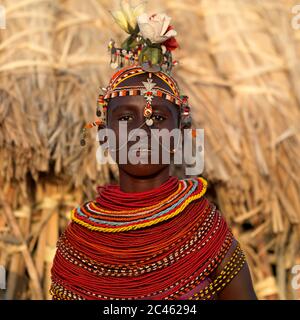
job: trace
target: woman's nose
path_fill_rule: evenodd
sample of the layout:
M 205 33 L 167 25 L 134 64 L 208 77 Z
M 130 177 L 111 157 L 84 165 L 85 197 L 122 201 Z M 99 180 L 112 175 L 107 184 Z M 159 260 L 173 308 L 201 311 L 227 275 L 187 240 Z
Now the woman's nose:
M 147 117 L 146 119 L 144 115 L 142 111 L 141 113 L 140 111 L 138 119 L 138 123 L 137 127 L 144 129 L 149 135 L 151 133 L 150 128 L 151 130 L 151 126 L 147 125 L 147 121 L 146 123 Z

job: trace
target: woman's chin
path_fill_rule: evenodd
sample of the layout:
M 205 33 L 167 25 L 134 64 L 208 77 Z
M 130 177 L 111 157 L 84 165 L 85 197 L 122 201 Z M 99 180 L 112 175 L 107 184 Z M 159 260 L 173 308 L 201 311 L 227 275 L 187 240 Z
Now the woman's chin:
M 128 174 L 132 176 L 141 177 L 153 176 L 159 172 L 163 169 L 169 166 L 169 164 L 152 164 L 148 163 L 146 164 L 140 163 L 136 163 L 138 164 L 121 164 L 120 163 L 119 168 Z

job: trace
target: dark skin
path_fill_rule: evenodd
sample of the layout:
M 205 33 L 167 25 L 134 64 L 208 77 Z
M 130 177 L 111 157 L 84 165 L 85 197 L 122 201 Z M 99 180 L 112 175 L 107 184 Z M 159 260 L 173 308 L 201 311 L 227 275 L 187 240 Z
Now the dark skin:
M 129 163 L 125 164 L 118 164 L 119 171 L 120 189 L 125 192 L 140 192 L 149 190 L 158 187 L 168 180 L 170 172 L 170 164 L 132 164 Z M 108 107 L 107 122 L 107 126 L 115 131 L 118 141 L 118 128 L 120 121 L 127 121 L 129 131 L 132 129 L 140 127 L 145 130 L 150 134 L 150 128 L 144 123 L 145 119 L 143 115 L 145 100 L 143 96 L 128 96 L 124 97 L 117 97 L 110 100 Z M 218 294 L 217 299 L 222 300 L 258 300 L 253 287 L 249 268 L 246 262 L 242 268 L 229 284 Z M 179 127 L 179 114 L 178 107 L 170 102 L 162 98 L 156 97 L 152 101 L 153 113 L 154 127 L 160 129 L 165 128 L 169 130 Z M 214 272 L 210 276 L 213 280 L 217 277 L 229 260 L 237 245 L 237 241 L 234 239 L 232 244 L 222 262 Z M 140 85 L 142 81 L 146 81 L 148 75 L 146 74 L 130 78 L 121 83 L 120 86 Z M 167 84 L 160 79 L 154 76 L 153 81 L 159 86 L 169 91 L 171 91 Z M 128 142 L 128 148 L 136 142 Z M 117 160 L 118 158 L 118 150 L 117 152 Z
M 158 187 L 169 178 L 170 164 L 129 164 L 119 164 L 120 189 L 125 192 L 140 192 L 149 190 Z M 145 119 L 143 115 L 145 100 L 143 96 L 128 96 L 124 97 L 117 97 L 109 101 L 107 119 L 107 126 L 115 131 L 117 140 L 119 139 L 119 121 L 127 121 L 128 131 L 140 127 L 149 134 L 151 129 L 145 124 Z M 154 126 L 157 130 L 165 128 L 171 130 L 179 127 L 179 116 L 178 107 L 172 103 L 162 98 L 154 97 L 152 101 Z M 139 76 L 130 78 L 123 82 L 122 86 L 140 85 L 141 82 L 148 80 L 146 75 Z M 153 80 L 159 86 L 165 89 L 170 90 L 167 84 L 158 78 L 154 77 Z M 128 142 L 128 149 L 136 142 Z M 116 153 L 116 159 L 118 159 L 118 150 Z

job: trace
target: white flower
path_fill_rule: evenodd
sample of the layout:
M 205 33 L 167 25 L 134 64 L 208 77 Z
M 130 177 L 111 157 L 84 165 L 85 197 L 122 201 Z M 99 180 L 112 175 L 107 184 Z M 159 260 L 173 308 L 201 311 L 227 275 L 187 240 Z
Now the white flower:
M 139 26 L 140 31 L 144 39 L 149 39 L 153 43 L 161 43 L 172 37 L 176 37 L 177 33 L 174 29 L 167 31 L 171 20 L 171 18 L 165 14 L 156 14 L 150 15 L 143 13 L 137 17 L 137 22 Z
M 132 6 L 130 0 L 121 0 L 120 3 L 120 9 L 112 12 L 111 13 L 114 19 L 119 26 L 126 32 L 130 34 L 133 32 L 137 25 L 137 16 L 141 15 L 144 11 L 145 7 L 145 2 L 141 3 L 135 7 Z

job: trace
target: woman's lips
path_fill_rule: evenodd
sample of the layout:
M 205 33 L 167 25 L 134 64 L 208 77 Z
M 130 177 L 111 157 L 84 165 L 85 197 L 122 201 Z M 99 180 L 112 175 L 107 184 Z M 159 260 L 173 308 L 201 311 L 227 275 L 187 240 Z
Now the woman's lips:
M 151 149 L 141 148 L 138 148 L 134 149 L 130 149 L 129 152 L 132 153 L 136 154 L 137 156 L 144 155 L 151 153 Z
M 137 152 L 151 152 L 151 149 L 139 148 L 135 149 L 130 150 L 130 151 Z

